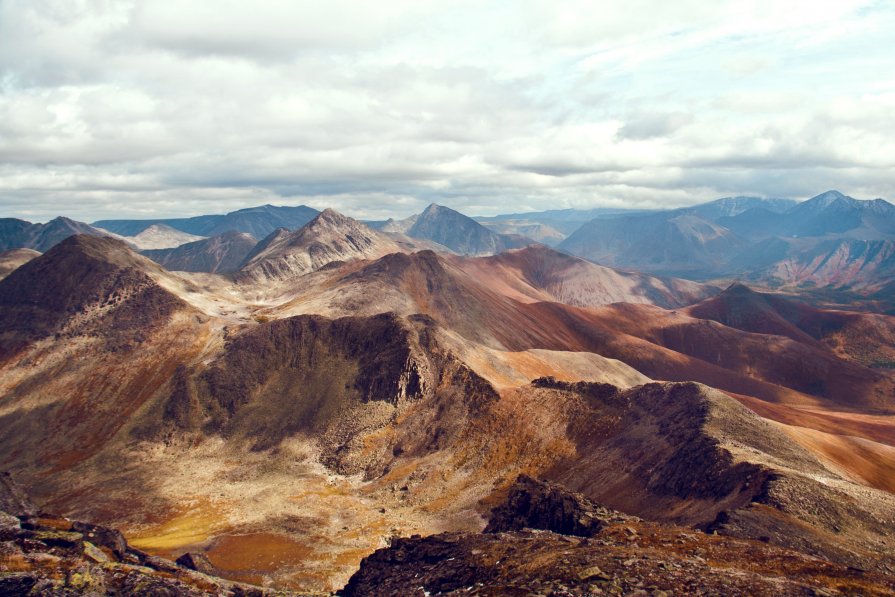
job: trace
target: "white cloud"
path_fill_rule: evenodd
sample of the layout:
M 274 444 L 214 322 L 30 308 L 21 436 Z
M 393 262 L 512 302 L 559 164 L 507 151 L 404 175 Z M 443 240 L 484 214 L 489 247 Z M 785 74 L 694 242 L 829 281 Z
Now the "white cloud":
M 60 213 L 87 220 L 109 217 L 211 213 L 262 203 L 327 205 L 364 217 L 408 214 L 434 200 L 482 214 L 561 206 L 627 205 L 638 206 L 682 205 L 723 195 L 749 193 L 806 197 L 832 186 L 859 196 L 895 196 L 891 170 L 895 157 L 895 99 L 888 73 L 895 71 L 895 11 L 889 4 L 855 1 L 659 1 L 392 2 L 375 4 L 353 0 L 234 2 L 0 0 L 0 215 L 44 219 Z

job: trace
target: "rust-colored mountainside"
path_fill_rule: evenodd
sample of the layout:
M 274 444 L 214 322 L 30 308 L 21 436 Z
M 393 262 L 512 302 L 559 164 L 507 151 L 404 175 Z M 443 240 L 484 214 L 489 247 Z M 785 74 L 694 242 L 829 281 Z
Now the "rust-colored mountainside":
M 0 282 L 0 461 L 47 511 L 119 528 L 137 550 L 173 559 L 187 552 L 202 554 L 215 574 L 234 581 L 301 591 L 333 592 L 346 584 L 364 557 L 392 543 L 409 555 L 434 548 L 466 562 L 477 550 L 499 558 L 507 545 L 517 554 L 504 566 L 485 567 L 496 584 L 517 573 L 542 587 L 523 564 L 527 557 L 546 558 L 545 574 L 574 574 L 589 560 L 626 588 L 625 569 L 658 579 L 676 565 L 691 566 L 672 538 L 684 533 L 712 567 L 737 560 L 742 573 L 717 572 L 718 587 L 757 592 L 769 576 L 801 572 L 793 590 L 884 590 L 895 566 L 889 547 L 895 528 L 895 380 L 888 363 L 893 319 L 880 315 L 826 311 L 736 286 L 718 294 L 712 287 L 609 270 L 535 246 L 483 258 L 411 250 L 334 212 L 325 211 L 297 233 L 273 233 L 233 276 L 171 273 L 113 239 L 75 236 L 25 264 Z M 548 481 L 641 521 L 630 523 L 637 538 L 609 548 L 625 557 L 666 563 L 618 566 L 576 546 L 573 566 L 551 559 L 568 544 L 562 536 L 516 531 L 499 546 L 478 534 L 520 473 Z M 451 547 L 396 537 L 441 534 Z M 767 558 L 751 568 L 742 557 Z M 620 526 L 604 539 L 614 546 Z

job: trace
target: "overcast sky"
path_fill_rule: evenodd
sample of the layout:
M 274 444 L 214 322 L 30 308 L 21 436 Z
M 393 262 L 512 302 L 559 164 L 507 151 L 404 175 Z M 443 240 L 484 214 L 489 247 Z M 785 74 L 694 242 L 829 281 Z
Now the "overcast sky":
M 108 0 L 0 0 L 0 216 L 43 221 L 60 213 L 80 220 L 217 213 L 259 204 L 329 206 L 358 217 L 407 216 L 434 201 L 473 215 L 568 207 L 674 207 L 735 194 L 806 198 L 833 187 L 858 198 L 895 196 L 895 3 L 842 0 L 630 0 L 587 2 L 343 0 L 310 1 L 162 0 L 119 2 Z

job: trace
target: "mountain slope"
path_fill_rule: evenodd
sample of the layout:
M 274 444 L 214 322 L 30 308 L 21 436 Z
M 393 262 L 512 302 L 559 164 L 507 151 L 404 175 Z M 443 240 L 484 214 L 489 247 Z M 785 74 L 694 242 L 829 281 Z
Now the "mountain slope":
M 499 234 L 506 235 L 510 235 L 523 236 L 537 242 L 550 246 L 555 246 L 565 239 L 566 235 L 554 227 L 529 220 L 498 220 L 492 221 L 479 222 L 490 230 Z
M 785 296 L 756 292 L 741 284 L 734 284 L 718 295 L 688 308 L 687 312 L 694 317 L 713 320 L 744 331 L 755 333 L 781 335 L 803 343 L 821 343 L 839 355 L 869 367 L 887 367 L 895 361 L 895 318 L 883 315 L 819 309 Z
M 203 316 L 155 280 L 166 275 L 158 265 L 132 252 L 122 241 L 80 235 L 69 238 L 0 281 L 0 392 L 5 398 L 0 408 L 0 443 L 10 447 L 3 462 L 6 467 L 29 453 L 50 469 L 63 470 L 98 453 L 135 412 L 172 376 L 178 364 L 193 358 L 207 335 Z
M 169 270 L 176 271 L 218 273 L 228 273 L 237 271 L 248 255 L 257 246 L 257 240 L 249 234 L 231 231 L 210 238 L 184 244 L 173 248 L 141 251 L 141 253 Z
M 38 252 L 30 249 L 13 249 L 6 251 L 0 252 L 0 279 L 4 278 L 17 268 L 42 254 Z
M 769 263 L 747 264 L 741 268 L 741 277 L 774 286 L 804 287 L 824 287 L 846 289 L 864 292 L 873 292 L 895 278 L 895 239 L 866 241 L 849 239 L 833 239 L 808 242 L 804 239 L 789 244 L 785 253 Z
M 694 215 L 661 213 L 643 216 L 629 216 L 610 220 L 596 219 L 584 225 L 558 245 L 558 249 L 610 267 L 629 268 L 647 272 L 660 272 L 671 275 L 706 276 L 722 267 L 728 256 L 746 247 L 746 241 L 723 227 Z
M 470 259 L 460 262 L 460 267 L 474 277 L 518 291 L 519 296 L 537 300 L 555 301 L 574 306 L 593 307 L 617 302 L 646 303 L 671 308 L 692 304 L 714 294 L 715 289 L 694 282 L 671 278 L 657 278 L 641 274 L 618 271 L 558 252 L 543 246 L 530 246 L 525 248 L 507 251 L 495 256 Z
M 305 206 L 288 207 L 265 205 L 236 211 L 221 215 L 207 215 L 185 218 L 145 220 L 105 220 L 94 222 L 96 226 L 124 236 L 135 236 L 154 225 L 164 225 L 194 235 L 209 237 L 232 231 L 243 232 L 257 238 L 263 238 L 279 227 L 283 227 L 293 230 L 303 226 L 318 214 L 318 210 Z
M 493 255 L 508 249 L 521 247 L 532 243 L 529 239 L 520 236 L 499 234 L 492 231 L 470 218 L 454 210 L 432 203 L 421 213 L 401 222 L 392 222 L 383 227 L 383 231 L 402 232 L 411 237 L 433 241 L 461 255 Z
M 798 204 L 795 200 L 787 199 L 750 197 L 739 196 L 722 198 L 681 210 L 713 222 L 718 222 L 720 218 L 733 217 L 754 209 L 759 209 L 779 214 L 786 213 Z
M 44 224 L 34 224 L 21 220 L 8 218 L 0 220 L 0 251 L 21 248 L 33 249 L 39 252 L 45 252 L 53 246 L 67 238 L 77 234 L 85 234 L 95 236 L 108 236 L 107 233 L 92 226 L 63 217 L 58 217 Z
M 0 282 L 0 304 L 3 314 L 0 320 L 0 336 L 3 340 L 0 359 L 7 359 L 31 342 L 52 336 L 85 335 L 101 335 L 114 345 L 130 346 L 162 320 L 174 312 L 188 308 L 185 303 L 162 288 L 147 273 L 157 266 L 133 253 L 123 242 L 114 239 L 77 235 L 63 241 L 41 256 L 21 266 Z
M 135 236 L 122 237 L 127 241 L 134 245 L 138 250 L 150 250 L 174 248 L 184 244 L 198 241 L 203 239 L 203 237 L 184 232 L 163 224 L 155 224 L 150 226 Z
M 484 512 L 521 472 L 546 478 L 639 516 L 768 541 L 866 570 L 893 565 L 884 544 L 895 520 L 895 498 L 883 487 L 894 439 L 891 375 L 846 360 L 812 335 L 810 322 L 793 324 L 811 339 L 744 331 L 679 310 L 621 304 L 585 309 L 548 300 L 551 294 L 598 271 L 539 246 L 489 258 L 465 258 L 426 251 L 363 259 L 363 250 L 380 248 L 364 226 L 326 211 L 301 231 L 275 233 L 254 257 L 285 258 L 284 277 L 248 279 L 211 294 L 226 277 L 196 276 L 205 283 L 179 291 L 182 280 L 114 240 L 75 237 L 13 272 L 0 286 L 0 347 L 17 346 L 0 364 L 0 467 L 15 471 L 47 510 L 121 526 L 134 546 L 168 558 L 200 550 L 225 577 L 323 593 L 343 585 L 362 559 L 393 536 L 482 530 Z M 252 305 L 248 316 L 204 315 L 176 295 L 211 304 L 229 295 Z M 650 383 L 643 374 L 660 379 L 698 379 L 737 394 L 736 398 L 694 383 Z M 740 404 L 752 402 L 783 422 L 770 424 Z M 877 456 L 875 468 L 843 449 L 851 446 Z M 344 260 L 314 269 L 315 250 L 323 263 L 338 253 Z M 786 322 L 797 317 L 771 304 Z
M 387 254 L 401 251 L 400 246 L 386 236 L 366 226 L 331 209 L 326 209 L 302 228 L 294 232 L 276 230 L 248 255 L 240 270 L 239 278 L 244 281 L 285 279 L 309 273 L 335 261 L 377 258 Z

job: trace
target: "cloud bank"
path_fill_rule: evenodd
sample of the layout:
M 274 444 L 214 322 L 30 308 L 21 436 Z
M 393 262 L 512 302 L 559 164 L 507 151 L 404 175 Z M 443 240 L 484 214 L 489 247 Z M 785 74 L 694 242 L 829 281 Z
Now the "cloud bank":
M 41 221 L 59 214 L 80 218 L 175 216 L 227 211 L 261 203 L 331 206 L 362 218 L 405 216 L 434 201 L 474 214 L 566 207 L 673 207 L 737 193 L 804 198 L 833 187 L 858 197 L 895 197 L 895 8 L 885 1 L 659 1 L 385 2 L 206 1 L 0 0 L 0 215 Z

